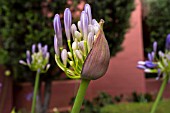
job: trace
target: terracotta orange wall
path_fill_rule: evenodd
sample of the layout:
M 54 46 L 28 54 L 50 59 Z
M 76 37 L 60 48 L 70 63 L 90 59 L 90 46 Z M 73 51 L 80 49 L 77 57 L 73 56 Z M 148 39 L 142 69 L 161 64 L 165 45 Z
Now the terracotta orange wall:
M 4 70 L 3 66 L 0 65 L 0 113 L 10 113 L 10 112 L 12 108 L 13 101 L 12 88 L 12 83 L 13 85 L 12 78 L 10 77 L 8 77 L 4 75 Z
M 133 12 L 131 16 L 130 23 L 131 21 L 131 27 L 125 37 L 125 39 L 123 43 L 123 46 L 124 50 L 120 52 L 116 55 L 116 57 L 111 58 L 109 67 L 107 72 L 105 76 L 98 80 L 94 81 L 90 84 L 90 87 L 87 93 L 87 95 L 91 95 L 94 96 L 100 92 L 103 91 L 107 92 L 114 96 L 116 95 L 123 94 L 130 94 L 134 91 L 141 92 L 145 92 L 145 82 L 144 73 L 140 70 L 136 69 L 137 61 L 139 60 L 143 60 L 143 53 L 142 34 L 141 15 L 141 4 L 139 0 L 136 0 L 135 5 L 136 3 L 136 8 Z

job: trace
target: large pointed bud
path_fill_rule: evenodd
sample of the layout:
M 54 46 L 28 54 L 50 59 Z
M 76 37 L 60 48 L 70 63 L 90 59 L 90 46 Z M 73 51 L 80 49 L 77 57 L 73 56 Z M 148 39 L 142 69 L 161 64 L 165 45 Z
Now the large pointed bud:
M 59 45 L 59 47 L 62 47 L 63 46 L 62 37 L 62 29 L 61 24 L 60 17 L 57 13 L 54 18 L 53 23 L 55 34 L 58 39 Z
M 92 19 L 91 8 L 89 4 L 85 4 L 84 11 L 87 13 L 89 24 L 92 24 Z
M 65 31 L 67 39 L 68 40 L 70 40 L 71 35 L 71 31 L 70 28 L 71 30 L 72 17 L 71 12 L 69 8 L 66 8 L 64 12 L 64 21 Z
M 97 34 L 97 38 L 96 41 L 95 41 L 93 46 L 84 63 L 81 74 L 81 78 L 90 80 L 94 80 L 99 78 L 103 76 L 106 72 L 109 65 L 110 55 L 109 47 L 106 38 L 105 40 L 105 36 L 103 31 L 100 27 L 100 29 Z M 99 22 L 102 24 L 105 22 L 103 21 Z

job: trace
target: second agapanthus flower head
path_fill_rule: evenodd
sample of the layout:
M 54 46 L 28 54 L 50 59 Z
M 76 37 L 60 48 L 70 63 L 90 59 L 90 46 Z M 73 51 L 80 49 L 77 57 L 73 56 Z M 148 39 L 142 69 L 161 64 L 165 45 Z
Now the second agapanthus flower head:
M 170 70 L 170 34 L 168 34 L 166 39 L 165 48 L 165 52 L 160 51 L 159 50 L 157 54 L 157 42 L 154 42 L 153 45 L 153 51 L 150 53 L 148 53 L 148 60 L 146 61 L 140 61 L 139 60 L 138 65 L 137 67 L 144 70 L 145 72 L 150 73 L 158 73 L 158 75 L 157 79 L 161 77 L 159 76 L 163 74 L 163 78 L 164 77 L 166 76 L 164 75 L 169 76 Z
M 49 62 L 49 59 L 50 55 L 48 51 L 48 46 L 46 45 L 45 44 L 44 48 L 40 42 L 37 46 L 38 51 L 37 49 L 36 51 L 36 45 L 34 44 L 32 45 L 32 49 L 31 53 L 28 49 L 26 52 L 26 62 L 22 60 L 19 61 L 19 63 L 20 63 L 27 66 L 33 71 L 40 71 L 40 73 L 44 73 L 49 69 L 50 65 L 48 62 Z
M 64 14 L 64 24 L 67 41 L 69 50 L 63 48 L 62 33 L 62 29 L 59 15 L 57 13 L 55 16 L 53 21 L 55 34 L 54 39 L 54 46 L 56 55 L 55 56 L 56 62 L 59 67 L 65 72 L 68 77 L 73 78 L 78 78 L 89 79 L 91 80 L 99 78 L 104 75 L 107 69 L 109 64 L 110 54 L 108 44 L 105 38 L 105 36 L 103 30 L 103 26 L 104 22 L 102 19 L 99 23 L 94 19 L 92 19 L 90 4 L 86 4 L 83 11 L 81 12 L 80 21 L 78 21 L 77 26 L 74 24 L 72 24 L 72 20 L 71 11 L 67 8 L 65 9 Z

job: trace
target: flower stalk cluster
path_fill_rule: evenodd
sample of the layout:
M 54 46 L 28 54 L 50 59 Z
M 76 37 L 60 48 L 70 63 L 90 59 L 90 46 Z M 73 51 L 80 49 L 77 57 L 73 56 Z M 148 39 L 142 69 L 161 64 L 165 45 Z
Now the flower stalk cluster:
M 92 19 L 91 8 L 89 4 L 85 4 L 84 10 L 81 13 L 80 19 L 77 23 L 77 27 L 75 24 L 72 24 L 72 18 L 70 9 L 66 8 L 64 12 L 64 22 L 65 32 L 67 39 L 68 50 L 63 47 L 62 33 L 62 29 L 59 14 L 56 14 L 53 22 L 55 34 L 54 39 L 55 59 L 57 64 L 65 73 L 68 77 L 73 79 L 77 79 L 81 78 L 82 80 L 72 109 L 71 113 L 79 113 L 82 104 L 84 99 L 85 93 L 91 80 L 95 80 L 101 77 L 105 74 L 108 67 L 110 58 L 110 54 L 109 47 L 104 35 L 103 28 L 104 20 L 101 19 L 99 23 L 94 19 Z
M 31 69 L 29 70 L 36 71 L 35 82 L 34 87 L 33 98 L 32 102 L 31 113 L 35 113 L 36 99 L 37 94 L 38 90 L 39 81 L 40 77 L 40 73 L 44 73 L 47 72 L 50 66 L 50 64 L 48 64 L 50 55 L 48 51 L 48 46 L 46 45 L 43 47 L 41 43 L 40 43 L 37 45 L 38 51 L 36 51 L 36 46 L 34 43 L 32 46 L 32 55 L 31 53 L 28 49 L 26 52 L 26 62 L 22 60 L 21 60 L 18 62 L 29 67 Z
M 148 60 L 146 61 L 140 61 L 138 62 L 138 66 L 136 66 L 140 69 L 142 69 L 145 71 L 143 72 L 150 73 L 158 73 L 158 75 L 156 79 L 160 79 L 161 77 L 163 78 L 163 82 L 161 86 L 156 99 L 151 110 L 151 113 L 155 113 L 156 109 L 157 105 L 158 107 L 158 103 L 159 103 L 161 98 L 166 85 L 168 83 L 170 75 L 170 34 L 168 35 L 167 36 L 165 46 L 165 52 L 159 51 L 157 53 L 157 42 L 154 42 L 153 45 L 153 51 L 150 53 L 148 53 Z
M 110 54 L 107 42 L 104 35 L 103 28 L 104 20 L 102 20 L 98 23 L 95 19 L 92 19 L 90 4 L 86 4 L 83 11 L 81 12 L 80 21 L 77 22 L 77 28 L 75 24 L 72 24 L 72 18 L 70 9 L 66 8 L 64 12 L 64 23 L 65 31 L 67 39 L 67 42 L 69 50 L 63 48 L 62 31 L 61 23 L 59 14 L 56 14 L 53 22 L 55 34 L 54 39 L 54 45 L 56 56 L 55 54 L 55 59 L 57 64 L 66 74 L 69 78 L 77 79 L 81 78 L 92 79 L 96 79 L 102 76 L 103 76 L 107 69 L 109 63 L 110 55 Z M 83 72 L 83 70 L 87 63 L 91 64 L 94 59 L 97 62 L 104 62 L 103 70 L 102 70 L 101 74 L 97 73 L 98 74 L 89 75 L 87 78 L 87 72 Z M 91 59 L 93 58 L 88 58 L 91 60 L 90 61 L 86 58 L 94 56 L 95 55 L 102 58 L 97 59 L 97 58 Z M 93 68 L 91 66 L 90 72 Z M 95 48 L 99 48 L 100 50 L 95 49 Z M 93 55 L 89 54 L 93 52 Z M 97 47 L 94 48 L 95 44 Z M 93 62 L 95 64 L 94 60 Z

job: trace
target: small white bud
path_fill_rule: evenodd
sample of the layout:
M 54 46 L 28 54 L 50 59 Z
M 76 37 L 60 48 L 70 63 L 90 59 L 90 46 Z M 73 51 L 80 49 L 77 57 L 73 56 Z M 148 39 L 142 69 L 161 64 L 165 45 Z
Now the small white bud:
M 67 52 L 69 58 L 72 59 L 72 53 L 71 52 Z
M 93 19 L 92 21 L 92 25 L 95 25 L 99 27 L 100 29 L 100 26 L 98 22 L 97 23 L 96 19 Z
M 90 51 L 93 45 L 94 40 L 94 36 L 93 33 L 90 32 L 88 35 L 87 46 L 88 44 L 88 51 Z
M 77 50 L 78 46 L 77 47 L 77 42 L 73 42 L 72 44 L 72 48 L 73 50 Z
M 83 61 L 83 57 L 80 51 L 78 50 L 76 50 L 75 53 L 77 58 L 81 60 L 82 61 Z
M 68 57 L 67 50 L 65 49 L 63 49 L 61 53 L 61 58 L 63 62 L 63 63 L 66 67 L 67 64 L 67 61 Z
M 72 66 L 74 66 L 74 62 L 72 61 L 69 62 L 70 66 L 74 67 Z
M 80 41 L 78 44 L 79 51 L 80 50 L 83 54 L 85 52 L 84 41 Z
M 82 34 L 80 32 L 76 31 L 75 30 L 74 35 L 77 39 L 79 42 L 81 40 L 82 36 Z
M 100 27 L 99 27 L 95 25 L 93 26 L 94 30 L 94 33 L 97 34 L 99 30 Z
M 77 28 L 75 24 L 72 24 L 71 27 L 71 31 L 73 39 L 75 38 L 75 31 L 77 31 Z
M 79 20 L 77 24 L 77 25 L 80 32 L 82 32 L 81 22 Z
M 95 33 L 93 25 L 89 24 L 91 25 L 88 25 L 88 33 L 92 32 L 94 34 Z

